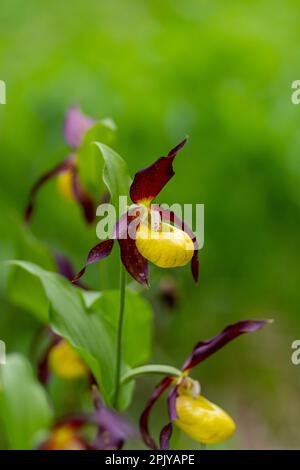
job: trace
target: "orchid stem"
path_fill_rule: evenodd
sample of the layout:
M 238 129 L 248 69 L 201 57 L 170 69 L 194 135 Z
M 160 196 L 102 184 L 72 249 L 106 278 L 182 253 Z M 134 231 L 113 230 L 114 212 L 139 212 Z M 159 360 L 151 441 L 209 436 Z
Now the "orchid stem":
M 121 372 L 122 350 L 122 336 L 124 319 L 125 303 L 126 274 L 123 266 L 121 262 L 120 275 L 120 300 L 119 315 L 117 335 L 117 343 L 116 364 L 115 387 L 115 393 L 113 402 L 114 408 L 118 408 L 118 403 L 119 393 L 121 381 Z

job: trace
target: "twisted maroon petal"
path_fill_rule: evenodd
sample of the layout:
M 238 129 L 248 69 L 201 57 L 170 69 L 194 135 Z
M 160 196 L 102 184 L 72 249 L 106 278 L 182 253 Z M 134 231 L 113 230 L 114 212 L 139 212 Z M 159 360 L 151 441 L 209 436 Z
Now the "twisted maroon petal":
M 145 286 L 148 286 L 148 261 L 141 255 L 136 246 L 136 241 L 129 238 L 125 240 L 118 240 L 120 248 L 122 262 L 125 267 L 127 271 L 136 281 Z
M 195 250 L 191 261 L 191 270 L 193 278 L 196 283 L 198 282 L 199 274 L 199 263 L 198 254 L 198 250 Z
M 194 280 L 197 283 L 199 275 L 199 263 L 198 256 L 199 246 L 197 241 L 196 236 L 188 225 L 178 217 L 176 215 L 173 211 L 163 209 L 159 204 L 152 204 L 151 209 L 159 212 L 161 219 L 175 225 L 179 228 L 187 233 L 192 240 L 194 245 L 194 253 L 191 262 L 191 269 Z
M 56 166 L 52 169 L 42 175 L 36 182 L 33 186 L 30 192 L 29 196 L 29 200 L 26 208 L 24 214 L 24 218 L 25 222 L 29 222 L 32 216 L 34 208 L 36 195 L 43 185 L 56 176 L 67 171 L 72 171 L 75 165 L 75 158 L 72 154 L 72 156 L 68 158 L 61 163 Z
M 168 412 L 170 420 L 170 422 L 165 425 L 161 431 L 160 434 L 160 449 L 164 450 L 168 450 L 170 446 L 170 440 L 172 435 L 173 429 L 173 427 L 172 422 L 179 418 L 178 417 L 178 416 L 176 408 L 176 400 L 178 395 L 177 386 L 176 386 L 170 390 L 168 397 Z
M 73 266 L 70 260 L 65 256 L 61 253 L 55 251 L 54 256 L 55 261 L 58 273 L 60 274 L 64 277 L 69 280 L 71 280 L 74 278 L 75 274 Z
M 168 450 L 170 446 L 170 441 L 173 431 L 173 427 L 172 422 L 170 422 L 161 430 L 160 437 L 160 449 L 164 450 Z
M 50 331 L 49 334 L 50 339 L 51 339 L 50 343 L 39 360 L 37 366 L 37 375 L 39 380 L 43 385 L 47 384 L 50 378 L 51 373 L 49 369 L 48 362 L 49 357 L 50 353 L 54 346 L 58 344 L 62 339 L 58 336 Z
M 75 283 L 82 277 L 86 270 L 87 266 L 88 266 L 97 262 L 109 256 L 112 250 L 114 242 L 114 240 L 110 239 L 109 239 L 99 243 L 91 249 L 88 255 L 85 266 L 80 270 L 72 280 L 72 283 Z
M 185 371 L 194 367 L 209 357 L 228 343 L 237 337 L 245 333 L 249 333 L 254 332 L 260 329 L 270 322 L 270 320 L 245 320 L 234 324 L 227 327 L 220 333 L 211 339 L 206 341 L 200 342 L 196 345 L 191 354 L 187 359 L 184 364 L 182 369 Z
M 158 384 L 146 405 L 146 407 L 141 416 L 140 421 L 140 429 L 141 435 L 145 443 L 150 449 L 157 450 L 158 447 L 153 439 L 150 435 L 148 421 L 149 423 L 149 417 L 153 407 L 156 402 L 165 390 L 171 385 L 174 378 L 167 376 Z
M 151 165 L 143 169 L 136 173 L 130 189 L 130 196 L 133 202 L 137 203 L 143 200 L 153 200 L 159 193 L 167 183 L 174 175 L 173 165 L 173 161 L 178 152 L 186 143 L 188 139 L 185 139 L 172 149 L 170 151 L 166 157 L 160 157 Z
M 66 256 L 59 252 L 55 251 L 53 255 L 54 257 L 57 269 L 57 272 L 70 281 L 72 281 L 73 280 L 76 273 L 73 266 L 71 262 Z M 82 289 L 86 290 L 90 289 L 85 285 L 79 281 L 80 282 L 74 283 L 74 284 Z
M 74 149 L 78 149 L 82 142 L 84 136 L 87 131 L 94 125 L 96 121 L 82 113 L 78 107 L 72 105 L 67 112 L 65 120 L 64 129 L 64 133 L 65 139 L 67 143 L 70 147 Z
M 148 286 L 148 260 L 141 255 L 136 246 L 136 231 L 139 225 L 139 219 L 140 213 L 138 208 L 135 208 L 122 215 L 116 225 L 114 233 L 114 238 L 117 238 L 120 248 L 121 260 L 127 271 L 136 281 L 145 286 Z

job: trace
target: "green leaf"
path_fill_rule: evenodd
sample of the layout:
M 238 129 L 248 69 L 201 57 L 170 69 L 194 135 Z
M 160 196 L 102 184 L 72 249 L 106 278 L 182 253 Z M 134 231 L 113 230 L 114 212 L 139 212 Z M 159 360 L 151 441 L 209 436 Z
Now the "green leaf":
M 74 287 L 63 277 L 55 273 L 46 271 L 38 266 L 24 261 L 13 261 L 9 263 L 25 271 L 37 281 L 36 293 L 50 309 L 50 324 L 57 333 L 69 341 L 89 366 L 98 382 L 103 398 L 107 404 L 111 404 L 115 383 L 115 367 L 117 336 L 117 329 L 119 310 L 119 290 L 113 290 L 102 292 L 86 292 Z M 137 293 L 127 289 L 126 293 L 123 338 L 123 346 L 124 360 L 122 366 L 122 373 L 127 373 L 130 367 L 135 367 L 147 361 L 151 355 L 152 332 L 152 311 L 148 302 Z M 121 395 L 119 403 L 121 409 L 125 409 L 131 401 L 134 383 L 131 382 L 122 387 Z
M 113 343 L 114 329 L 99 309 L 95 313 L 88 314 L 79 290 L 63 277 L 55 273 L 46 271 L 32 263 L 20 261 L 12 261 L 10 263 L 21 268 L 38 279 L 42 285 L 46 298 L 46 302 L 50 302 L 51 306 L 50 315 L 50 322 L 53 329 L 61 336 L 67 339 L 73 346 L 89 366 L 99 385 L 104 401 L 109 404 L 113 394 L 114 378 L 115 347 Z
M 7 290 L 9 299 L 16 305 L 30 312 L 35 314 L 36 318 L 43 323 L 48 323 L 48 302 L 42 289 L 41 288 L 37 279 L 33 279 L 26 271 L 14 268 L 11 271 L 7 281 Z M 38 241 L 26 227 L 18 221 L 14 219 L 14 225 L 16 233 L 15 248 L 14 256 L 38 264 L 48 270 L 54 270 L 55 266 L 53 257 L 45 245 Z
M 97 146 L 101 153 L 105 162 L 103 172 L 103 180 L 105 184 L 110 192 L 113 204 L 118 208 L 119 202 L 119 196 L 127 196 L 131 182 L 131 180 L 129 176 L 126 162 L 113 150 L 109 147 L 103 143 L 95 142 L 96 147 Z
M 111 145 L 115 138 L 116 124 L 109 118 L 98 122 L 86 132 L 82 145 L 77 153 L 80 179 L 85 188 L 98 199 L 106 189 L 105 185 L 101 178 L 104 166 L 104 161 L 99 158 L 99 154 L 97 148 L 92 143 L 96 141 L 100 141 L 107 145 Z
M 46 429 L 50 426 L 52 418 L 52 414 L 45 391 L 36 379 L 30 364 L 24 356 L 17 354 L 12 354 L 7 356 L 7 361 L 5 365 L 0 366 L 0 416 L 1 414 L 0 428 L 9 449 L 22 450 L 27 450 L 32 449 L 37 445 L 38 433 Z

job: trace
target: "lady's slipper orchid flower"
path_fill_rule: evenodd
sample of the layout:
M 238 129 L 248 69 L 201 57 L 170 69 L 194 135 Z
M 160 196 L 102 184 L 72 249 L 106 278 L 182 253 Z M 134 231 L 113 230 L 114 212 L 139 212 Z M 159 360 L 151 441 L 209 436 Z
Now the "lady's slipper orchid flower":
M 71 420 L 64 422 L 55 425 L 51 431 L 49 436 L 45 442 L 43 442 L 39 448 L 39 450 L 89 450 L 89 445 L 85 441 L 79 434 L 80 429 L 84 423 Z
M 155 389 L 140 419 L 140 426 L 141 434 L 146 445 L 152 449 L 159 449 L 149 432 L 148 422 L 150 414 L 155 403 L 162 394 L 168 387 L 172 386 L 168 399 L 168 408 L 170 421 L 162 430 L 160 436 L 160 449 L 168 449 L 173 427 L 173 423 L 193 439 L 201 443 L 210 444 L 221 442 L 230 437 L 235 432 L 235 424 L 231 417 L 224 411 L 216 405 L 208 400 L 200 394 L 200 384 L 189 377 L 190 370 L 216 352 L 238 336 L 245 333 L 255 332 L 270 322 L 269 320 L 246 320 L 231 325 L 224 329 L 220 334 L 209 340 L 197 343 L 192 352 L 183 365 L 182 370 L 182 374 L 181 378 L 168 376 L 163 379 Z
M 132 426 L 121 416 L 114 411 L 106 407 L 103 403 L 95 386 L 93 390 L 95 410 L 87 413 L 80 413 L 69 416 L 59 420 L 54 426 L 47 440 L 40 445 L 40 450 L 120 450 L 127 439 L 133 437 L 134 433 Z M 97 429 L 95 438 L 90 443 L 82 436 L 84 429 L 89 426 L 93 426 Z
M 38 364 L 38 376 L 40 381 L 45 384 L 49 381 L 51 373 L 65 380 L 78 380 L 84 378 L 89 378 L 91 375 L 87 366 L 78 354 L 66 340 L 56 335 L 51 330 L 49 333 L 51 339 L 50 343 Z
M 68 111 L 66 116 L 64 128 L 64 137 L 71 150 L 71 154 L 61 163 L 41 176 L 33 186 L 30 192 L 28 204 L 25 211 L 25 221 L 29 222 L 31 218 L 34 209 L 35 201 L 38 192 L 46 182 L 57 176 L 57 183 L 59 192 L 67 199 L 75 200 L 81 206 L 86 222 L 91 223 L 95 217 L 95 207 L 93 200 L 80 183 L 79 178 L 76 152 L 79 148 L 87 131 L 95 124 L 95 120 L 85 115 L 76 107 L 71 107 Z
M 49 353 L 48 360 L 49 368 L 53 373 L 62 378 L 71 380 L 78 379 L 85 377 L 89 375 L 89 371 L 87 367 L 81 358 L 75 350 L 71 346 L 66 340 L 62 340 L 52 347 Z
M 172 212 L 161 208 L 158 204 L 152 204 L 153 199 L 157 196 L 170 179 L 174 176 L 173 161 L 179 151 L 185 144 L 188 139 L 184 139 L 168 153 L 167 157 L 161 157 L 148 167 L 136 173 L 130 188 L 130 195 L 134 205 L 130 207 L 126 213 L 122 215 L 116 225 L 112 239 L 102 241 L 92 248 L 87 257 L 86 265 L 77 275 L 73 281 L 77 281 L 84 273 L 87 266 L 96 262 L 106 257 L 111 253 L 115 239 L 119 241 L 121 259 L 128 273 L 138 282 L 144 285 L 148 285 L 148 261 L 162 268 L 170 268 L 185 265 L 190 262 L 194 281 L 198 280 L 198 245 L 194 234 L 189 227 Z

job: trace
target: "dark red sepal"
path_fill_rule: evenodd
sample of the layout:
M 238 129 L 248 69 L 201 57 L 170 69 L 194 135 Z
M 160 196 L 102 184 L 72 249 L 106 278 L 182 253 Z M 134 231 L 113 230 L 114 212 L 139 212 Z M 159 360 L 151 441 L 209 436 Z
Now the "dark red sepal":
M 136 231 L 139 225 L 140 220 L 139 216 L 141 215 L 139 208 L 134 208 L 122 215 L 118 222 L 117 222 L 113 236 L 118 239 L 120 248 L 121 260 L 127 271 L 136 281 L 145 286 L 148 286 L 148 261 L 141 255 L 136 246 Z
M 171 435 L 172 437 L 173 427 L 172 422 L 179 418 L 178 417 L 178 416 L 176 408 L 176 401 L 178 394 L 177 386 L 176 386 L 170 390 L 168 397 L 168 412 L 170 420 L 168 424 L 164 426 L 160 433 L 160 449 L 165 450 L 169 450 Z
M 196 283 L 198 282 L 199 274 L 199 265 L 198 252 L 199 251 L 195 250 L 191 261 L 191 269 L 193 278 Z
M 167 183 L 174 175 L 173 165 L 173 161 L 178 152 L 186 143 L 188 139 L 185 139 L 172 149 L 170 151 L 166 157 L 160 157 L 151 165 L 143 169 L 136 173 L 130 189 L 130 196 L 133 202 L 137 203 L 143 200 L 151 201 L 155 198 Z
M 83 188 L 80 183 L 79 178 L 78 171 L 76 167 L 71 168 L 72 176 L 72 187 L 74 196 L 77 201 L 81 207 L 86 221 L 89 224 L 95 220 L 96 212 L 93 199 L 90 196 Z
M 201 362 L 205 360 L 217 351 L 233 340 L 237 337 L 245 333 L 249 333 L 254 332 L 260 329 L 270 322 L 270 320 L 245 320 L 234 324 L 227 327 L 220 333 L 211 339 L 206 341 L 200 342 L 196 345 L 191 354 L 187 359 L 184 364 L 182 370 L 185 371 L 190 369 L 196 366 Z
M 70 281 L 72 281 L 73 280 L 76 273 L 73 266 L 71 262 L 66 256 L 58 252 L 56 250 L 54 254 L 53 254 L 55 261 L 58 273 Z M 73 284 L 80 288 L 85 290 L 89 290 L 89 288 L 81 282 L 79 280 L 78 282 Z
M 86 264 L 77 274 L 72 280 L 72 283 L 76 283 L 83 275 L 85 273 L 86 267 L 99 261 L 109 256 L 112 250 L 114 242 L 114 240 L 110 239 L 109 239 L 99 243 L 91 249 L 88 255 L 87 259 Z
M 140 429 L 141 435 L 145 443 L 150 449 L 157 450 L 158 448 L 155 442 L 151 436 L 149 431 L 149 427 L 148 423 L 150 414 L 154 405 L 159 398 L 167 388 L 171 385 L 174 378 L 167 376 L 158 384 L 146 405 L 146 407 L 141 416 L 140 421 Z
M 24 218 L 25 222 L 29 222 L 32 216 L 34 208 L 36 195 L 43 185 L 53 178 L 64 172 L 69 171 L 75 166 L 74 160 L 74 156 L 70 157 L 47 172 L 40 177 L 33 186 L 30 192 L 29 197 L 29 201 L 25 210 L 24 214 Z
M 55 346 L 63 339 L 57 335 L 50 330 L 49 329 L 48 334 L 50 339 L 50 343 L 42 355 L 38 362 L 37 367 L 37 375 L 39 380 L 43 385 L 47 385 L 49 381 L 51 375 L 51 371 L 50 371 L 48 362 L 50 353 L 54 346 Z
M 148 261 L 141 255 L 136 246 L 136 241 L 129 238 L 124 240 L 118 240 L 120 246 L 121 258 L 122 262 L 125 267 L 127 271 L 136 281 L 145 286 L 148 286 Z
M 170 445 L 170 441 L 173 431 L 173 427 L 172 422 L 170 422 L 161 430 L 160 437 L 160 449 L 165 450 L 169 450 Z

